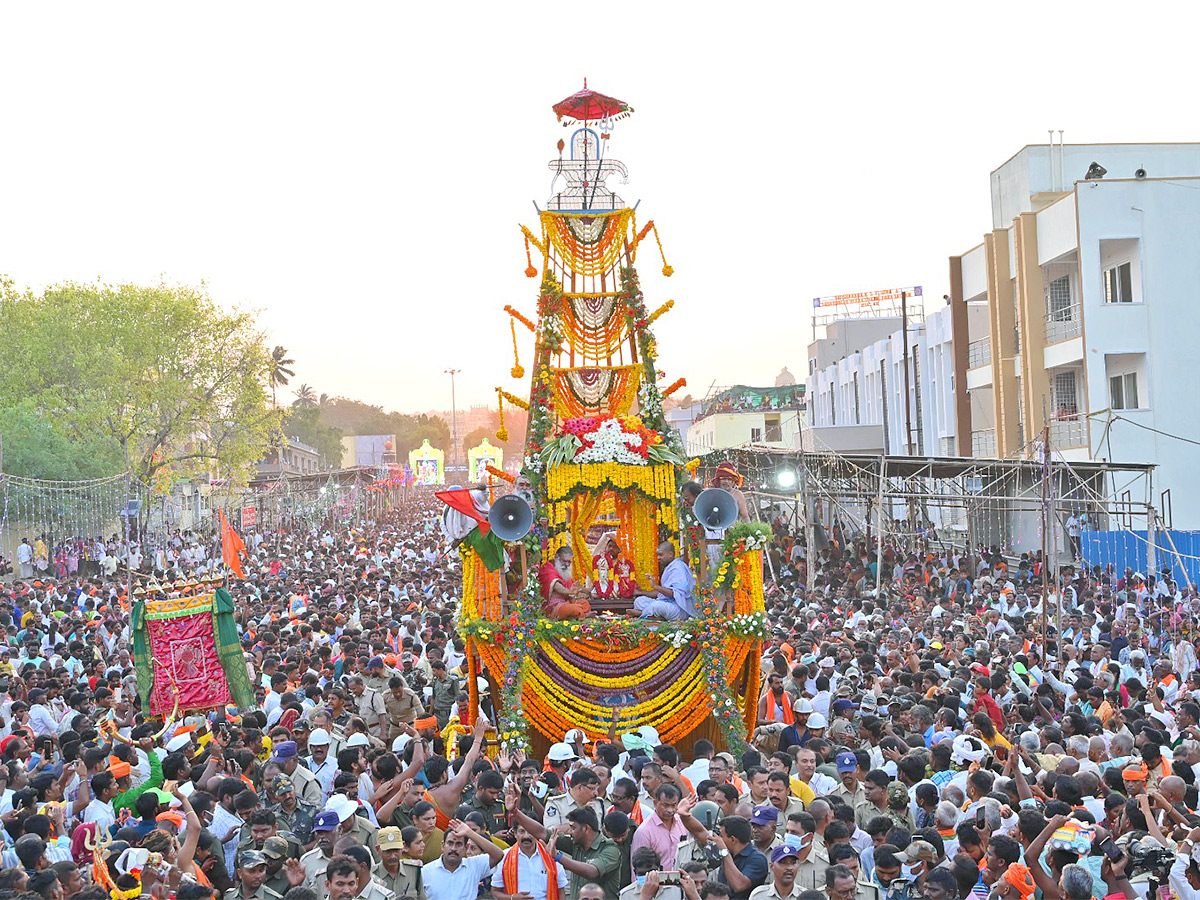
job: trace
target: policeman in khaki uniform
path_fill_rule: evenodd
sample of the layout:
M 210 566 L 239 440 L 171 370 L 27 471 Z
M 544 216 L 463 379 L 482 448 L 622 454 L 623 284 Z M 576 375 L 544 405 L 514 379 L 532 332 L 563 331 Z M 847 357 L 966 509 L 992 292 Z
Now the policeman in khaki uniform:
M 554 794 L 547 797 L 544 803 L 545 811 L 543 818 L 543 826 L 548 830 L 552 830 L 558 826 L 567 823 L 567 816 L 577 808 L 589 806 L 596 812 L 598 822 L 602 822 L 608 810 L 604 802 L 598 797 L 600 780 L 592 769 L 580 768 L 571 773 L 568 780 L 571 788 L 566 792 Z
M 425 717 L 425 707 L 420 698 L 401 676 L 394 676 L 388 682 L 387 689 L 382 694 L 389 725 L 389 742 L 403 734 L 402 725 L 414 726 L 416 719 Z
M 401 674 L 395 669 L 386 665 L 385 660 L 379 656 L 374 656 L 368 662 L 363 678 L 367 688 L 382 695 L 386 695 L 390 679 Z
M 239 851 L 236 861 L 237 884 L 225 892 L 224 900 L 279 900 L 280 894 L 266 886 L 267 868 L 267 858 L 261 851 L 250 849 Z
M 314 818 L 313 835 L 317 843 L 313 849 L 302 855 L 299 861 L 305 875 L 305 886 L 315 890 L 323 896 L 328 894 L 326 869 L 333 856 L 333 845 L 341 823 L 338 813 L 333 810 L 323 810 Z
M 421 861 L 403 857 L 404 847 L 401 828 L 389 826 L 380 829 L 377 835 L 376 855 L 382 859 L 372 870 L 373 877 L 397 898 L 408 896 L 414 897 L 418 900 L 425 900 Z

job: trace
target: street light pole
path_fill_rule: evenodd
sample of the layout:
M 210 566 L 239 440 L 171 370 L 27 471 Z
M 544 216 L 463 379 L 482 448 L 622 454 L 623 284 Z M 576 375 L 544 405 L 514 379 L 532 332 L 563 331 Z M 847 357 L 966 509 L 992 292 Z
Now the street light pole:
M 458 461 L 458 444 L 455 381 L 455 375 L 462 371 L 459 369 L 452 368 L 444 370 L 445 373 L 450 375 L 452 392 L 452 448 L 451 459 L 452 463 L 457 473 Z

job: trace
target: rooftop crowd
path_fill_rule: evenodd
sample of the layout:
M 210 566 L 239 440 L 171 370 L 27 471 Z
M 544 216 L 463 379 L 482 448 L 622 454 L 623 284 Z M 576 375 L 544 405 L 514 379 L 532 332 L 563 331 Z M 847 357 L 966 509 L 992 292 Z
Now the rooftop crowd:
M 122 566 L 132 553 L 142 572 L 170 582 L 214 569 L 220 544 L 180 534 L 153 555 L 101 540 L 74 572 L 19 571 L 0 584 L 0 809 L 3 843 L 0 900 L 138 898 L 297 900 L 474 900 L 911 900 L 1147 897 L 1153 891 L 1199 900 L 1200 673 L 1192 640 L 1200 605 L 1195 587 L 1135 573 L 1066 568 L 1048 589 L 1062 601 L 1061 635 L 1050 622 L 1043 652 L 1043 562 L 1033 554 L 1014 559 L 984 548 L 955 552 L 918 535 L 885 540 L 880 561 L 873 542 L 844 538 L 839 528 L 813 560 L 781 521 L 768 554 L 767 605 L 772 631 L 762 653 L 763 688 L 749 750 L 734 756 L 701 739 L 687 746 L 665 745 L 651 726 L 595 742 L 569 731 L 536 760 L 486 746 L 490 701 L 483 681 L 480 722 L 468 729 L 465 645 L 455 631 L 459 558 L 440 528 L 441 504 L 418 490 L 380 523 L 250 534 L 248 579 L 230 584 L 258 707 L 162 722 L 145 717 L 138 702 Z

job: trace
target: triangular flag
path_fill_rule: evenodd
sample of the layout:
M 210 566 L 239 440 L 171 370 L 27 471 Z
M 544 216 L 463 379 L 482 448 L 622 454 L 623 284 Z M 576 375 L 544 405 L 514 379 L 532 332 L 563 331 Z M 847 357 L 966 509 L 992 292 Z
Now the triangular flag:
M 482 535 L 486 535 L 490 529 L 490 524 L 487 517 L 477 509 L 469 489 L 465 488 L 435 492 L 435 496 L 450 507 L 479 523 L 479 530 Z
M 221 534 L 223 559 L 227 569 L 240 579 L 246 579 L 241 565 L 240 556 L 246 553 L 246 548 L 243 541 L 230 525 L 226 517 L 224 509 L 219 509 L 219 515 Z

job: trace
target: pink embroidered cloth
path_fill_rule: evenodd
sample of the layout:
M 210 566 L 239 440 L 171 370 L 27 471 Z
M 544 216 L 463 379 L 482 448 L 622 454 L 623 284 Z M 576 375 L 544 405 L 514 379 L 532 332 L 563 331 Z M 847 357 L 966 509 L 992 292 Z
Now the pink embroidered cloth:
M 204 709 L 225 706 L 231 699 L 228 684 L 218 656 L 214 635 L 214 625 L 211 611 L 207 610 L 193 614 L 147 621 L 147 628 L 155 672 L 154 687 L 150 697 L 151 714 L 169 716 L 175 708 L 175 689 L 179 694 L 179 710 Z

